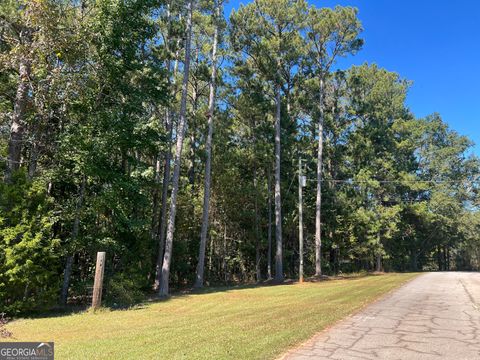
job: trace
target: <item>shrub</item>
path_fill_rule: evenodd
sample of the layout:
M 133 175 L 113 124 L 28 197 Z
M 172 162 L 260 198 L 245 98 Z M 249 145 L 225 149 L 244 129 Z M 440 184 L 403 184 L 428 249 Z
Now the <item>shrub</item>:
M 144 295 L 140 288 L 135 281 L 130 278 L 128 278 L 124 275 L 115 275 L 109 280 L 105 289 L 105 301 L 106 305 L 116 308 L 129 307 L 136 304 L 140 302 L 144 299 Z

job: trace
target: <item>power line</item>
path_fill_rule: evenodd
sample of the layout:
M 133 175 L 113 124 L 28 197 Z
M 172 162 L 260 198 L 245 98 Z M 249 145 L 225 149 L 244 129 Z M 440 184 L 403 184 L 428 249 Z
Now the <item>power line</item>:
M 373 182 L 382 183 L 401 183 L 399 184 L 406 183 L 433 183 L 437 184 L 448 183 L 458 183 L 462 184 L 467 183 L 480 183 L 480 179 L 472 180 L 374 180 L 376 179 L 368 180 L 364 180 L 342 179 L 322 179 L 321 182 L 347 183 L 353 184 L 356 183 L 369 183 Z M 309 178 L 308 181 L 317 181 L 317 179 Z

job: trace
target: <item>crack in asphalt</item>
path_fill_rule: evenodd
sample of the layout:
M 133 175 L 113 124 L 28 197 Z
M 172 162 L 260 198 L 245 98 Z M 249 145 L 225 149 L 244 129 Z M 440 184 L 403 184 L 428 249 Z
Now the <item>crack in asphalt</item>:
M 477 310 L 479 310 L 478 304 L 476 303 L 474 298 L 473 296 L 468 289 L 464 282 L 465 281 L 460 280 L 459 281 L 467 294 L 472 303 L 473 307 Z
M 290 360 L 324 359 L 343 360 L 364 359 L 425 360 L 442 359 L 463 360 L 480 359 L 480 314 L 479 310 L 480 290 L 480 273 L 471 273 L 438 272 L 425 274 L 420 276 L 381 300 L 369 306 L 359 313 L 342 321 L 328 330 L 320 333 L 306 343 L 284 355 L 281 359 Z

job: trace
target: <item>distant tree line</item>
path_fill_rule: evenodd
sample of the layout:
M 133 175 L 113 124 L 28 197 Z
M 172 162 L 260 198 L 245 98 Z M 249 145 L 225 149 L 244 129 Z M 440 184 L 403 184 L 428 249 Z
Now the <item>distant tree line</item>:
M 269 280 L 278 282 L 299 276 L 297 188 L 298 163 L 301 158 L 307 179 L 304 195 L 305 273 L 309 276 L 366 270 L 406 271 L 429 270 L 476 270 L 480 267 L 479 160 L 472 153 L 472 141 L 450 129 L 437 113 L 417 119 L 404 103 L 410 82 L 372 63 L 339 70 L 336 60 L 360 52 L 363 44 L 357 9 L 349 7 L 317 8 L 303 0 L 254 0 L 225 17 L 222 0 L 4 0 L 0 2 L 0 169 L 4 176 L 0 188 L 0 311 L 14 313 L 85 301 L 90 296 L 97 250 L 107 252 L 105 295 L 109 303 L 134 303 L 150 292 L 165 296 L 173 289 Z

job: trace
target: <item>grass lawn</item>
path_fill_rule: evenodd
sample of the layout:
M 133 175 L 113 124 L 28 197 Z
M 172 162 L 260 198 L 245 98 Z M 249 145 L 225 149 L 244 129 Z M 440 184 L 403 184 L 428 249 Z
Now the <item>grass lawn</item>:
M 149 304 L 134 309 L 111 311 L 107 310 L 94 313 L 89 312 L 63 316 L 16 320 L 8 325 L 7 329 L 13 332 L 14 341 L 55 341 L 56 359 L 272 359 L 326 327 L 343 318 L 384 294 L 413 278 L 417 274 L 387 274 L 375 276 L 367 276 L 349 279 L 290 285 L 220 289 L 215 292 L 174 296 L 168 300 Z

